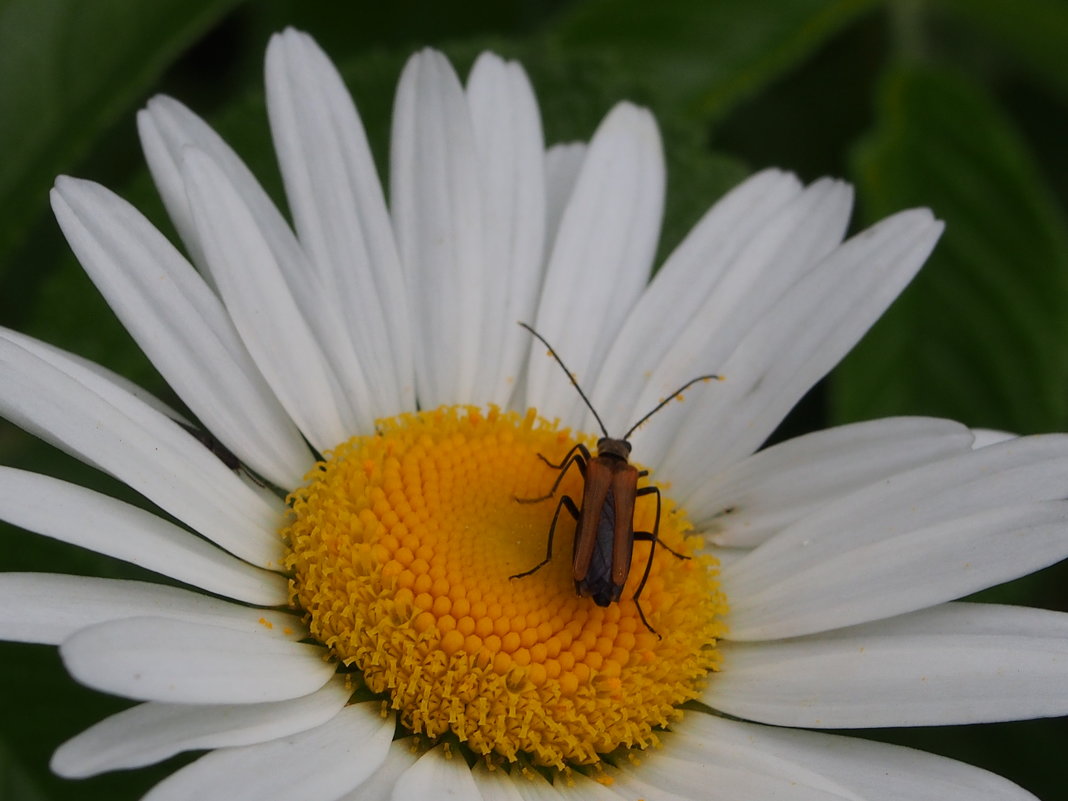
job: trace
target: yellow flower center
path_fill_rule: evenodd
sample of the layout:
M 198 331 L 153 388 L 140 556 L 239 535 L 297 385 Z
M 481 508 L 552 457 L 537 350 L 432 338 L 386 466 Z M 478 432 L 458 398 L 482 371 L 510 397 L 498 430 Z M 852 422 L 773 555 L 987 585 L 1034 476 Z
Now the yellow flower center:
M 558 464 L 574 442 L 570 434 L 535 416 L 466 407 L 447 407 L 380 421 L 377 435 L 353 438 L 336 449 L 309 474 L 309 483 L 291 495 L 292 518 L 286 529 L 292 600 L 308 613 L 312 633 L 343 664 L 357 669 L 369 690 L 385 695 L 407 728 L 432 740 L 451 734 L 476 754 L 557 767 L 593 763 L 620 747 L 645 747 L 656 741 L 655 731 L 681 716 L 677 706 L 697 696 L 707 673 L 717 667 L 716 639 L 722 635 L 726 604 L 714 581 L 715 563 L 709 556 L 681 559 L 658 547 L 639 601 L 653 632 L 642 621 L 633 597 L 649 559 L 649 542 L 636 542 L 630 574 L 619 602 L 602 607 L 576 593 L 572 572 L 573 517 L 561 511 L 551 561 L 533 574 L 513 579 L 545 558 L 548 530 L 562 494 L 581 504 L 583 481 L 579 469 L 568 470 L 554 498 L 533 504 L 515 500 L 545 496 L 558 474 L 538 454 Z M 660 542 L 681 553 L 692 553 L 698 544 L 685 517 L 667 502 L 658 521 Z M 657 505 L 651 496 L 637 498 L 633 529 L 652 532 Z

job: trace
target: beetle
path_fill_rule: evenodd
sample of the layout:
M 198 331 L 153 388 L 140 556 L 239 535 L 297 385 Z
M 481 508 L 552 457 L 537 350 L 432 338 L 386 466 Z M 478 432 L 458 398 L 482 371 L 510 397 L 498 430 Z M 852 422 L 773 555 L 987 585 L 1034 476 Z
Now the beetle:
M 259 487 L 267 487 L 266 483 L 259 478 L 228 449 L 210 432 L 191 424 L 176 420 L 179 426 L 192 436 L 213 454 L 230 470 L 237 473 L 242 473 Z
M 563 495 L 558 503 L 549 528 L 545 558 L 531 569 L 508 577 L 513 580 L 531 575 L 551 561 L 554 538 L 561 511 L 566 510 L 577 522 L 573 550 L 572 575 L 577 593 L 603 607 L 620 600 L 630 569 L 635 541 L 650 541 L 650 552 L 641 580 L 632 598 L 644 625 L 660 639 L 660 634 L 649 624 L 638 600 L 649 577 L 655 548 L 658 544 L 679 559 L 689 559 L 658 539 L 662 500 L 659 488 L 655 486 L 637 487 L 638 479 L 649 475 L 647 470 L 639 470 L 628 462 L 632 448 L 629 438 L 642 424 L 693 384 L 710 380 L 723 380 L 716 374 L 697 376 L 673 392 L 639 420 L 620 438 L 611 438 L 603 422 L 577 381 L 548 341 L 528 324 L 520 322 L 523 327 L 548 348 L 548 352 L 564 371 L 595 418 L 603 434 L 596 444 L 596 457 L 581 443 L 575 444 L 557 465 L 539 453 L 540 460 L 559 472 L 548 494 L 534 498 L 514 498 L 518 503 L 539 503 L 553 498 L 571 465 L 577 466 L 584 479 L 581 507 L 569 495 Z M 634 531 L 633 517 L 636 498 L 655 495 L 656 511 L 652 531 Z

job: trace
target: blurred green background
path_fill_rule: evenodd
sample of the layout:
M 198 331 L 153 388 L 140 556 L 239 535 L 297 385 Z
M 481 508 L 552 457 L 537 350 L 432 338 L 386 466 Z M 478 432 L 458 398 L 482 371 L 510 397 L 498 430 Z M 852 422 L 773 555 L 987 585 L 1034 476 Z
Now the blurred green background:
M 462 72 L 485 47 L 524 61 L 538 92 L 549 142 L 589 137 L 599 118 L 620 98 L 651 106 L 662 127 L 670 173 L 662 255 L 713 201 L 748 172 L 774 165 L 796 171 L 807 181 L 826 174 L 846 177 L 858 186 L 855 229 L 904 206 L 928 205 L 947 222 L 947 231 L 926 269 L 843 365 L 804 400 L 778 437 L 845 421 L 895 414 L 930 414 L 1022 433 L 1065 430 L 1068 400 L 1068 4 L 1060 0 L 720 0 L 510 0 L 403 0 L 393 3 L 299 3 L 292 0 L 0 0 L 0 322 L 99 361 L 178 403 L 81 273 L 52 220 L 46 195 L 56 173 L 69 173 L 103 182 L 131 200 L 171 234 L 139 154 L 133 114 L 155 92 L 174 94 L 218 127 L 277 196 L 279 185 L 263 109 L 262 56 L 269 34 L 291 24 L 311 32 L 340 65 L 359 105 L 381 165 L 386 159 L 393 86 L 411 50 L 428 44 L 443 48 Z M 0 644 L 0 799 L 135 799 L 178 764 L 70 783 L 49 775 L 46 762 L 57 744 L 126 703 L 79 687 L 66 676 L 52 647 Z M 985 726 L 864 733 L 968 761 L 1007 776 L 1047 801 L 1066 798 L 1062 753 L 1068 744 L 1068 723 L 1049 720 Z M 0 570 L 45 570 L 143 579 L 139 570 L 5 526 L 0 529 Z M 137 502 L 128 490 L 6 424 L 0 424 L 0 463 L 52 473 Z M 983 594 L 982 599 L 1068 610 L 1067 570 L 1061 566 Z

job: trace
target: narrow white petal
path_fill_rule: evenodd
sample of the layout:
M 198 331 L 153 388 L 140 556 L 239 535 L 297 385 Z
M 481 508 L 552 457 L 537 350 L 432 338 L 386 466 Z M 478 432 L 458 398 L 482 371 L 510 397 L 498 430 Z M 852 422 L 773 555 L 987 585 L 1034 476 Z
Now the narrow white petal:
M 767 308 L 805 270 L 840 241 L 849 209 L 849 192 L 844 186 L 826 180 L 803 190 L 795 175 L 766 169 L 731 190 L 708 211 L 664 263 L 632 311 L 609 352 L 596 386 L 591 387 L 592 399 L 611 431 L 620 435 L 662 397 L 696 375 L 710 373 Z M 647 387 L 654 375 L 659 377 L 659 386 Z M 698 391 L 717 391 L 712 387 Z
M 555 241 L 563 215 L 570 200 L 587 152 L 587 145 L 581 141 L 554 145 L 548 149 L 545 155 L 545 188 L 546 204 L 545 241 L 544 252 L 549 253 Z
M 474 64 L 467 86 L 466 95 L 473 126 L 482 198 L 485 271 L 478 291 L 487 313 L 481 334 L 482 348 L 476 367 L 473 395 L 480 403 L 491 402 L 504 406 L 512 395 L 529 346 L 529 335 L 515 323 L 519 320 L 532 320 L 541 286 L 545 230 L 544 142 L 537 102 L 527 77 L 519 63 L 507 62 L 490 53 L 483 53 Z
M 734 764 L 717 759 L 679 758 L 674 748 L 666 747 L 644 757 L 640 765 L 622 764 L 618 770 L 608 772 L 614 780 L 613 786 L 633 797 L 652 799 L 684 799 L 688 801 L 763 801 L 774 798 L 782 798 L 791 801 L 868 801 L 859 795 L 834 787 L 830 783 L 798 767 L 792 771 L 785 766 L 775 766 L 777 770 L 770 770 L 766 765 Z
M 267 633 L 285 639 L 300 639 L 307 634 L 305 627 L 298 618 L 279 611 L 241 606 L 195 592 L 144 582 L 69 575 L 7 572 L 0 574 L 0 639 L 58 645 L 81 629 L 106 621 L 126 618 L 152 616 L 205 624 L 261 634 Z M 273 600 L 278 606 L 285 603 L 284 584 L 282 594 Z
M 416 370 L 420 406 L 428 409 L 444 403 L 471 403 L 486 305 L 480 293 L 485 270 L 482 198 L 472 121 L 459 79 L 443 55 L 426 49 L 410 58 L 400 79 L 394 110 L 391 156 L 391 205 L 400 254 L 408 287 L 413 323 L 417 329 Z
M 746 739 L 751 730 L 756 738 L 764 728 L 738 723 L 698 712 L 690 712 L 672 731 L 662 735 L 662 747 L 648 753 L 649 759 L 630 772 L 658 785 L 673 788 L 682 795 L 689 786 L 699 799 L 703 788 L 716 787 L 716 797 L 740 801 L 776 797 L 781 793 L 787 798 L 838 799 L 845 801 L 868 801 L 864 797 L 838 781 L 786 755 L 761 751 L 758 743 Z
M 647 364 L 651 375 L 643 382 L 636 409 L 644 412 L 694 376 L 712 373 L 727 374 L 719 366 L 728 362 L 739 345 L 761 328 L 777 325 L 774 308 L 799 287 L 810 274 L 819 269 L 823 259 L 840 244 L 847 225 L 852 204 L 852 187 L 830 179 L 819 180 L 795 195 L 789 181 L 784 179 L 781 186 L 758 205 L 758 226 L 749 223 L 738 226 L 749 235 L 733 241 L 727 251 L 731 260 L 723 275 L 700 306 L 675 299 L 669 304 L 692 310 L 677 336 L 660 343 L 665 349 L 663 358 Z M 718 236 L 700 236 L 694 244 L 697 253 L 687 247 L 677 260 L 689 270 L 677 270 L 665 276 L 665 295 L 688 294 L 688 281 L 678 279 L 688 271 L 700 270 L 705 259 L 715 258 Z M 683 419 L 685 410 L 657 418 L 657 441 L 667 441 L 663 432 L 672 419 Z M 697 398 L 720 392 L 720 387 L 713 385 L 693 389 Z M 645 326 L 657 324 L 655 313 L 651 320 L 645 315 Z M 631 370 L 632 380 L 645 376 Z
M 687 401 L 666 407 L 656 425 L 678 432 L 663 459 L 654 460 L 684 505 L 708 475 L 716 473 L 754 451 L 801 396 L 845 354 L 907 284 L 929 254 L 943 227 L 925 210 L 911 210 L 891 217 L 846 242 L 801 278 L 760 319 L 723 363 L 715 365 L 715 371 L 726 378 L 705 390 L 688 393 Z M 707 437 L 692 434 L 707 427 L 714 420 L 716 448 L 707 447 Z M 642 432 L 637 432 L 634 445 L 637 453 Z
M 103 382 L 115 385 L 118 389 L 131 395 L 165 416 L 185 426 L 194 426 L 193 422 L 187 417 L 146 390 L 123 376 L 99 364 L 72 352 L 64 350 L 48 343 L 5 328 L 3 335 L 53 364 L 57 361 L 69 363 L 84 373 L 93 374 Z
M 612 782 L 612 790 L 628 801 L 636 799 L 640 801 L 735 801 L 735 800 L 709 793 L 709 788 L 705 786 L 687 787 L 683 793 L 674 792 L 652 783 L 658 780 L 650 773 L 644 775 L 635 770 L 621 769 L 609 772 Z
M 292 801 L 302 799 L 326 801 L 339 798 L 374 772 L 386 757 L 392 737 L 394 721 L 379 714 L 380 703 L 370 702 L 348 707 L 319 727 L 258 744 L 215 750 L 168 777 L 144 796 L 143 801 Z
M 205 252 L 204 231 L 198 227 L 194 214 L 195 205 L 189 192 L 186 158 L 191 149 L 203 153 L 225 177 L 225 182 L 240 200 L 240 205 L 255 223 L 256 235 L 270 250 L 273 260 L 267 272 L 283 279 L 290 298 L 314 333 L 320 358 L 328 360 L 335 379 L 343 389 L 335 400 L 341 406 L 348 402 L 348 416 L 358 418 L 363 411 L 373 418 L 367 378 L 355 354 L 353 341 L 342 333 L 345 329 L 336 298 L 326 292 L 318 275 L 312 272 L 306 256 L 284 217 L 246 166 L 220 137 L 202 120 L 178 102 L 168 97 L 155 97 L 138 119 L 149 163 L 168 208 L 198 268 L 219 288 L 218 263 Z M 203 216 L 203 207 L 195 210 Z M 243 337 L 247 332 L 238 326 Z
M 559 801 L 567 799 L 581 799 L 585 801 L 624 801 L 622 797 L 607 787 L 579 773 L 574 773 L 566 779 L 559 779 L 552 785 L 539 774 L 533 771 L 528 776 L 515 769 L 508 773 L 502 770 L 488 771 L 480 766 L 475 771 L 476 782 L 484 801 Z
M 414 409 L 414 382 L 411 333 L 403 277 L 382 189 L 361 120 L 335 67 L 314 41 L 305 34 L 290 29 L 273 37 L 267 51 L 266 82 L 271 128 L 297 232 L 326 290 L 325 298 L 344 311 L 339 317 L 356 349 L 359 360 L 375 378 L 372 389 L 377 399 L 375 416 Z M 346 313 L 359 308 L 360 314 Z
M 396 782 L 392 796 L 392 801 L 424 801 L 429 798 L 442 799 L 456 799 L 460 801 L 483 801 L 471 771 L 462 757 L 458 755 L 447 757 L 442 745 L 421 756 L 416 763 L 402 774 Z
M 260 704 L 214 705 L 147 703 L 136 706 L 109 717 L 61 745 L 54 754 L 50 766 L 54 772 L 66 778 L 82 778 L 108 771 L 140 767 L 162 761 L 180 752 L 249 745 L 285 737 L 320 726 L 335 716 L 346 703 L 351 694 L 341 677 L 337 677 L 312 694 L 291 700 Z
M 1017 434 L 998 430 L 988 429 L 971 429 L 975 439 L 973 447 L 978 448 L 999 443 L 1020 436 Z
M 571 777 L 576 795 L 584 800 L 597 801 L 629 801 L 624 796 L 592 779 L 577 773 Z
M 753 547 L 810 512 L 838 498 L 887 476 L 970 449 L 973 437 L 968 428 L 951 421 L 928 418 L 889 418 L 837 427 L 791 439 L 761 451 L 712 478 L 693 497 L 687 509 L 696 528 L 710 534 L 712 544 L 733 547 Z
M 788 726 L 822 728 L 856 728 L 961 724 L 1056 716 L 1068 713 L 1068 614 L 1016 607 L 957 603 L 869 624 L 789 640 L 764 643 L 722 643 L 723 670 L 711 679 L 703 700 L 714 708 L 742 718 Z
M 748 548 L 728 548 L 713 546 L 706 546 L 704 551 L 715 557 L 722 569 L 747 556 L 754 549 Z
M 0 518 L 16 526 L 134 564 L 217 594 L 254 604 L 284 606 L 287 602 L 287 584 L 285 578 L 239 560 L 198 537 L 152 513 L 88 489 L 47 476 L 0 466 Z
M 563 792 L 547 782 L 544 777 L 538 773 L 528 776 L 518 775 L 518 772 L 508 778 L 512 780 L 512 786 L 505 790 L 505 798 L 512 798 L 512 789 L 517 792 L 521 801 L 559 801 L 564 798 Z M 494 798 L 483 789 L 482 783 L 478 787 L 484 797 Z
M 172 106 L 196 120 L 197 125 L 209 131 L 212 137 L 216 136 L 203 121 L 196 117 L 177 101 L 164 97 L 157 97 L 150 101 L 148 107 L 138 112 L 137 119 L 138 133 L 149 170 L 165 208 L 192 262 L 199 270 L 207 283 L 215 289 L 214 280 L 207 265 L 192 218 L 189 202 L 179 164 L 179 152 L 186 142 L 177 140 L 175 127 L 167 124 L 167 109 Z
M 516 785 L 521 781 L 529 784 L 536 783 L 540 786 L 544 786 L 550 793 L 554 792 L 552 786 L 537 773 L 529 779 L 499 768 L 491 769 L 487 768 L 485 762 L 480 760 L 474 767 L 472 771 L 475 782 L 483 801 L 524 801 L 527 797 L 520 792 Z M 550 795 L 545 797 L 551 799 L 560 799 L 558 792 L 555 796 Z
M 265 237 L 245 203 L 222 171 L 202 152 L 189 149 L 183 164 L 193 209 L 193 215 L 222 296 L 248 350 L 285 409 L 312 444 L 322 453 L 360 430 L 370 430 L 373 420 L 366 408 L 359 414 L 343 393 L 305 315 L 290 292 L 280 266 Z
M 861 545 L 815 563 L 806 560 L 779 583 L 760 592 L 742 591 L 746 583 L 724 580 L 724 589 L 732 603 L 727 620 L 732 641 L 764 640 L 796 636 L 884 618 L 924 608 L 961 597 L 1041 569 L 1068 557 L 1068 500 L 1035 505 L 1004 507 L 906 532 L 866 545 Z
M 190 527 L 232 553 L 258 566 L 271 568 L 279 565 L 283 546 L 276 532 L 284 509 L 280 501 L 273 503 L 247 486 L 209 450 L 176 423 L 107 380 L 51 349 L 41 350 L 10 332 L 0 329 L 0 415 L 67 452 L 114 475 Z
M 647 110 L 622 102 L 609 113 L 593 137 L 563 217 L 550 258 L 534 327 L 553 344 L 581 384 L 594 387 L 601 363 L 648 280 L 660 230 L 664 195 L 665 171 L 661 142 L 655 120 Z M 574 425 L 587 418 L 588 414 L 567 378 L 553 361 L 544 357 L 544 346 L 533 342 L 527 380 L 528 403 L 550 417 L 560 416 L 564 425 Z
M 138 116 L 138 125 L 149 166 L 169 214 L 196 266 L 214 283 L 210 262 L 205 258 L 199 232 L 194 221 L 183 170 L 185 151 L 191 146 L 205 153 L 221 168 L 244 201 L 270 243 L 271 249 L 284 267 L 301 264 L 303 259 L 299 246 L 284 217 L 244 163 L 210 126 L 178 101 L 167 96 L 156 96 Z M 290 289 L 298 298 L 302 308 L 311 309 L 321 295 L 320 286 L 308 276 L 290 276 Z
M 947 601 L 1052 564 L 1068 555 L 1068 527 L 1064 527 L 1064 487 L 1068 482 L 1068 437 L 1061 434 L 1020 438 L 954 456 L 883 479 L 803 518 L 722 572 L 723 588 L 731 599 L 731 639 L 748 640 L 795 636 L 900 614 Z
M 279 701 L 303 696 L 320 688 L 334 674 L 334 666 L 324 659 L 324 651 L 319 647 L 280 639 L 266 632 L 256 633 L 162 618 L 144 617 L 105 622 L 79 631 L 60 645 L 60 653 L 69 672 L 79 681 L 98 690 L 140 700 L 194 704 L 234 704 Z
M 306 445 L 249 357 L 219 299 L 178 251 L 134 208 L 108 190 L 89 182 L 61 177 L 52 193 L 52 207 L 71 247 L 117 316 L 168 382 L 207 428 L 244 462 L 278 486 L 291 487 L 300 482 L 312 459 Z
M 919 801 L 1035 801 L 1033 796 L 1005 779 L 970 765 L 912 749 L 850 737 L 776 728 L 729 720 L 701 713 L 691 713 L 665 737 L 664 754 L 684 751 L 689 759 L 746 766 L 754 772 L 774 772 L 784 777 L 794 776 L 800 784 L 820 776 L 827 789 L 835 788 L 847 797 L 865 799 L 905 799 Z
M 419 756 L 418 748 L 413 738 L 402 738 L 392 742 L 384 760 L 375 772 L 354 790 L 342 797 L 339 801 L 390 801 L 397 779 L 416 762 Z

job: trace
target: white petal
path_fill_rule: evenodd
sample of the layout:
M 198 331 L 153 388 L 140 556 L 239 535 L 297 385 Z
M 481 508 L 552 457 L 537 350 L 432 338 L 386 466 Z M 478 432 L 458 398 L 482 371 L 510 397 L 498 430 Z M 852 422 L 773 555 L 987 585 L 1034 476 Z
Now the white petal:
M 284 407 L 311 443 L 321 452 L 337 445 L 359 430 L 370 430 L 373 420 L 364 397 L 364 412 L 356 412 L 351 398 L 345 397 L 305 315 L 290 291 L 281 268 L 265 236 L 244 201 L 222 171 L 204 153 L 189 148 L 182 165 L 199 233 L 224 301 L 252 357 Z
M 487 771 L 481 765 L 474 771 L 477 785 L 485 801 L 557 801 L 569 799 L 581 799 L 585 801 L 623 801 L 623 797 L 596 781 L 576 772 L 564 779 L 557 779 L 555 784 L 551 784 L 535 771 L 529 771 L 529 776 L 514 767 L 509 774 L 503 770 Z
M 608 772 L 612 782 L 613 791 L 628 801 L 635 799 L 642 801 L 734 801 L 734 798 L 719 797 L 710 794 L 707 786 L 696 785 L 686 789 L 684 793 L 673 792 L 652 783 L 658 779 L 650 773 L 644 776 L 638 771 L 625 769 Z
M 359 314 L 345 313 L 338 317 L 356 348 L 358 359 L 375 378 L 372 387 L 378 401 L 376 416 L 415 408 L 410 322 L 400 264 L 383 193 L 361 121 L 337 70 L 315 42 L 305 34 L 290 29 L 273 37 L 267 51 L 266 86 L 272 133 L 298 235 L 326 289 L 326 297 L 343 310 L 360 309 Z
M 592 391 L 592 400 L 613 433 L 620 435 L 660 400 L 695 375 L 713 373 L 745 332 L 790 285 L 821 256 L 840 241 L 849 210 L 848 188 L 826 180 L 803 190 L 795 175 L 766 169 L 731 190 L 707 212 L 657 272 L 620 331 Z
M 211 264 L 204 256 L 199 232 L 193 218 L 183 170 L 186 149 L 193 147 L 205 153 L 222 169 L 257 221 L 277 259 L 287 268 L 303 263 L 303 255 L 286 221 L 265 191 L 238 156 L 204 121 L 178 101 L 165 96 L 156 96 L 138 116 L 138 127 L 149 166 L 171 218 L 198 268 L 212 281 Z M 321 286 L 309 276 L 290 276 L 290 291 L 294 293 L 303 309 L 312 310 L 321 295 Z
M 111 307 L 156 367 L 198 418 L 240 459 L 279 487 L 292 487 L 300 482 L 312 459 L 308 449 L 248 355 L 218 298 L 191 266 L 137 210 L 103 187 L 84 181 L 60 177 L 52 194 L 52 206 L 69 244 Z
M 1025 801 L 1033 796 L 1005 779 L 969 765 L 912 749 L 854 738 L 811 732 L 780 729 L 729 720 L 701 713 L 689 713 L 672 734 L 664 735 L 663 754 L 685 751 L 691 759 L 745 767 L 755 773 L 771 773 L 803 783 L 814 781 L 849 797 L 867 799 L 908 799 L 912 801 Z
M 444 403 L 466 403 L 475 400 L 473 391 L 485 312 L 480 283 L 488 266 L 484 260 L 483 210 L 472 121 L 459 79 L 443 55 L 427 49 L 411 57 L 400 79 L 394 110 L 391 156 L 391 204 L 398 244 L 410 297 L 413 320 L 419 335 L 415 361 L 420 407 L 433 408 Z
M 555 241 L 563 215 L 570 200 L 587 152 L 587 145 L 581 141 L 554 145 L 545 153 L 545 190 L 546 202 L 545 243 L 544 252 L 550 252 Z
M 662 412 L 670 421 L 657 420 L 657 425 L 679 432 L 662 460 L 654 460 L 684 505 L 706 476 L 716 473 L 754 451 L 779 423 L 795 402 L 853 346 L 919 269 L 943 228 L 926 210 L 912 210 L 891 217 L 846 242 L 806 274 L 767 311 L 723 363 L 714 368 L 725 380 L 687 397 L 687 402 L 673 404 Z M 694 432 L 707 430 L 711 420 L 716 447 L 707 448 L 708 436 L 694 436 Z M 639 451 L 639 432 L 635 436 L 635 452 Z
M 706 546 L 703 551 L 715 557 L 722 569 L 748 555 L 754 549 L 750 548 L 727 548 L 712 546 Z
M 988 429 L 971 429 L 975 439 L 973 447 L 978 448 L 999 443 L 1020 436 L 1017 434 L 998 430 Z
M 129 562 L 217 594 L 254 604 L 284 606 L 287 602 L 287 583 L 284 577 L 247 564 L 154 514 L 96 492 L 51 477 L 0 466 L 0 519 L 34 532 Z
M 539 772 L 529 776 L 518 775 L 518 771 L 508 778 L 512 780 L 512 786 L 505 790 L 507 799 L 512 797 L 512 790 L 516 791 L 521 801 L 559 801 L 564 798 L 563 791 L 548 783 Z M 478 787 L 484 798 L 489 795 L 480 784 Z
M 340 405 L 349 404 L 348 415 L 359 418 L 359 409 L 373 417 L 368 394 L 367 379 L 356 357 L 352 340 L 341 333 L 345 330 L 337 300 L 326 292 L 318 275 L 312 272 L 305 255 L 287 222 L 250 171 L 222 139 L 202 120 L 174 99 L 156 96 L 139 117 L 139 127 L 151 169 L 170 212 L 198 267 L 218 287 L 220 277 L 214 274 L 219 264 L 206 256 L 202 230 L 198 229 L 189 192 L 186 159 L 190 149 L 205 154 L 225 177 L 224 182 L 240 200 L 240 205 L 255 222 L 256 237 L 271 250 L 272 262 L 267 271 L 276 278 L 280 273 L 292 302 L 300 311 L 306 324 L 313 330 L 320 357 L 328 360 L 333 370 L 333 377 L 343 389 L 335 400 Z M 196 210 L 203 216 L 204 208 Z
M 543 788 L 550 793 L 556 792 L 539 774 L 535 774 L 529 778 L 517 775 L 518 771 L 512 773 L 500 768 L 489 769 L 484 761 L 480 760 L 474 767 L 472 771 L 475 782 L 480 794 L 485 801 L 524 801 L 527 797 L 522 794 L 516 785 L 520 782 L 538 785 L 538 790 L 532 798 L 560 799 L 560 794 L 543 796 L 537 795 Z
M 0 328 L 0 415 L 78 458 L 104 469 L 204 536 L 248 562 L 267 568 L 279 565 L 283 546 L 277 532 L 283 510 L 282 502 L 271 503 L 243 483 L 214 454 L 169 418 L 53 349 L 37 349 L 25 338 Z
M 317 646 L 285 641 L 267 633 L 253 633 L 162 618 L 144 617 L 105 622 L 77 632 L 60 646 L 60 653 L 69 672 L 79 681 L 98 690 L 140 700 L 196 704 L 258 703 L 296 698 L 318 690 L 334 674 L 334 666 L 323 658 L 325 652 Z
M 571 777 L 577 797 L 594 801 L 630 801 L 620 794 L 592 779 L 577 773 Z
M 397 778 L 415 763 L 419 756 L 418 747 L 414 738 L 409 737 L 393 741 L 383 762 L 371 776 L 351 792 L 342 797 L 339 801 L 390 801 Z
M 761 451 L 716 476 L 695 494 L 687 510 L 697 529 L 711 534 L 710 541 L 718 546 L 753 547 L 815 509 L 882 478 L 971 448 L 972 432 L 958 423 L 930 418 L 889 418 L 837 427 L 794 438 Z
M 305 627 L 295 616 L 272 610 L 244 607 L 195 592 L 144 582 L 69 575 L 6 572 L 0 574 L 0 639 L 58 645 L 77 631 L 104 621 L 136 617 L 154 616 L 235 629 L 246 632 L 267 633 L 287 639 L 299 639 L 306 635 Z M 283 595 L 274 601 L 280 605 L 286 601 Z
M 55 752 L 50 765 L 54 772 L 66 778 L 82 778 L 108 771 L 140 767 L 162 761 L 180 752 L 248 745 L 286 737 L 324 724 L 341 710 L 351 694 L 341 677 L 337 677 L 316 692 L 296 699 L 271 703 L 205 706 L 186 704 L 145 703 L 111 716 L 64 743 Z
M 131 395 L 165 416 L 188 427 L 194 426 L 193 422 L 187 417 L 146 390 L 128 379 L 101 365 L 72 352 L 65 351 L 44 341 L 38 340 L 5 328 L 4 336 L 52 363 L 58 361 L 70 364 L 83 373 L 93 374 L 103 382 L 115 385 L 118 389 Z
M 648 753 L 648 759 L 631 772 L 660 786 L 672 787 L 682 795 L 689 786 L 699 798 L 702 788 L 715 787 L 719 798 L 741 800 L 777 797 L 781 792 L 785 798 L 840 799 L 847 801 L 867 800 L 835 780 L 786 755 L 763 752 L 755 740 L 764 729 L 698 712 L 689 712 L 680 724 L 673 726 L 673 732 L 662 735 L 662 747 Z
M 546 209 L 543 135 L 537 102 L 527 77 L 519 63 L 507 62 L 490 53 L 482 53 L 472 69 L 466 93 L 473 126 L 482 196 L 485 273 L 478 289 L 487 314 L 481 334 L 482 348 L 476 367 L 473 395 L 480 403 L 491 402 L 504 406 L 512 395 L 529 346 L 529 335 L 516 324 L 518 320 L 532 320 L 541 286 Z
M 958 598 L 1054 564 L 1068 556 L 1068 502 L 1005 507 L 963 517 L 857 547 L 815 563 L 806 560 L 781 582 L 761 592 L 741 591 L 745 584 L 724 580 L 724 590 L 732 602 L 727 620 L 732 641 L 748 641 L 791 637 L 889 617 Z
M 214 282 L 207 265 L 192 218 L 184 183 L 179 165 L 179 153 L 186 143 L 184 137 L 178 138 L 176 126 L 168 124 L 169 109 L 176 109 L 180 115 L 194 119 L 197 127 L 206 131 L 208 137 L 219 138 L 203 121 L 174 99 L 160 96 L 151 100 L 148 106 L 137 114 L 138 133 L 149 170 L 165 208 L 192 262 L 201 272 L 205 280 L 214 288 Z
M 292 801 L 302 799 L 326 801 L 336 799 L 363 781 L 380 765 L 388 750 L 394 727 L 394 719 L 380 717 L 378 701 L 347 707 L 322 726 L 260 744 L 215 750 L 167 778 L 144 796 L 143 801 Z
M 608 772 L 614 782 L 612 786 L 630 798 L 639 797 L 651 799 L 698 801 L 762 801 L 773 798 L 782 798 L 791 801 L 867 801 L 858 795 L 830 786 L 830 782 L 820 781 L 809 772 L 800 770 L 790 771 L 778 766 L 779 770 L 769 770 L 764 764 L 755 769 L 752 765 L 726 763 L 718 759 L 682 758 L 676 756 L 676 750 L 668 748 L 645 755 L 640 765 L 621 764 L 618 770 Z M 817 779 L 815 786 L 808 780 Z
M 1020 438 L 944 459 L 876 482 L 802 519 L 722 572 L 723 589 L 731 600 L 731 639 L 748 640 L 795 636 L 895 615 L 934 605 L 1039 569 L 1068 556 L 1068 530 L 1062 498 L 1068 479 L 1068 437 L 1060 434 Z
M 857 728 L 961 724 L 1056 716 L 1068 713 L 1068 614 L 1016 607 L 957 603 L 861 626 L 771 643 L 721 643 L 724 670 L 711 678 L 703 700 L 712 707 L 739 717 L 787 726 L 822 728 Z
M 600 365 L 648 279 L 659 233 L 663 206 L 665 171 L 661 142 L 655 121 L 649 111 L 624 103 L 616 106 L 600 125 L 591 142 L 559 228 L 550 259 L 534 326 L 557 350 L 581 384 L 594 387 Z M 568 379 L 553 361 L 544 357 L 544 346 L 533 342 L 527 380 L 528 404 L 550 417 L 560 416 L 564 425 L 575 425 L 589 416 Z
M 392 796 L 392 801 L 424 801 L 429 798 L 440 799 L 457 799 L 461 801 L 483 801 L 471 772 L 462 756 L 456 755 L 446 757 L 443 745 L 422 755 L 415 764 L 401 775 L 397 781 Z

